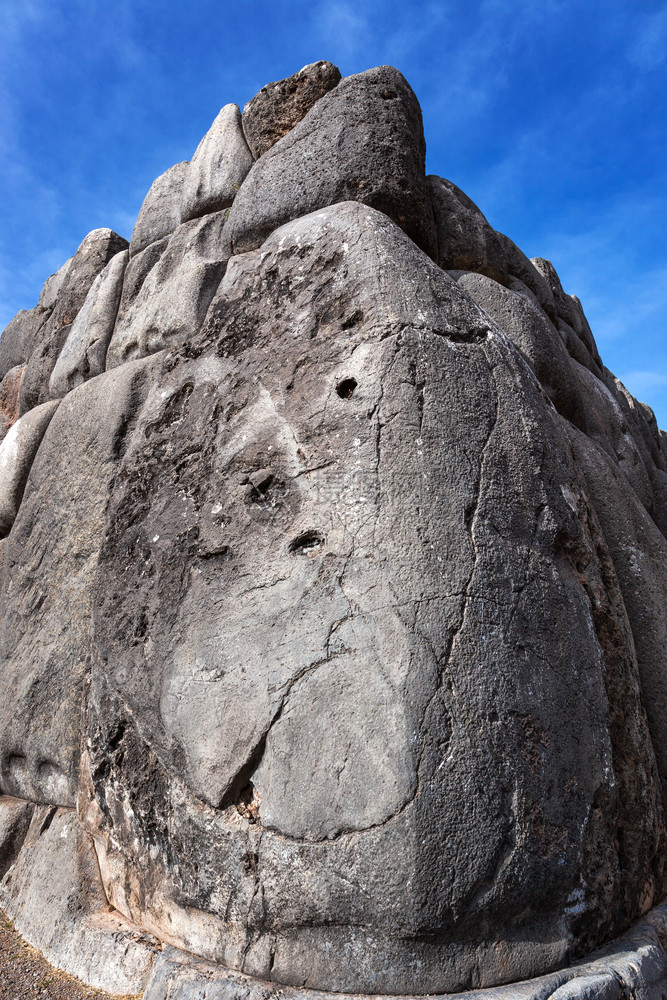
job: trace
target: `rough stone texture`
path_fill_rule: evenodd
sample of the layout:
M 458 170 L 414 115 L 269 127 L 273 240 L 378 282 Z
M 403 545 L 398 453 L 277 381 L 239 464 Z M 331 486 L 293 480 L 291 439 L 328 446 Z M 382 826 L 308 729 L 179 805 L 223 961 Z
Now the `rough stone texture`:
M 33 462 L 23 501 L 5 547 L 0 596 L 0 775 L 0 791 L 34 801 L 71 806 L 75 801 L 81 742 L 82 701 L 90 634 L 91 586 L 103 533 L 110 484 L 122 446 L 124 433 L 143 394 L 151 366 L 146 361 L 98 377 L 75 390 L 61 402 Z M 34 418 L 34 410 L 14 427 Z M 52 402 L 39 410 L 53 410 L 58 404 Z
M 437 237 L 437 253 L 434 257 L 443 269 L 474 271 L 488 276 L 505 286 L 511 277 L 518 279 L 530 290 L 550 318 L 555 319 L 555 306 L 551 289 L 543 275 L 509 238 L 493 229 L 477 206 L 452 182 L 430 174 L 427 180 L 432 201 Z
M 258 158 L 301 121 L 317 101 L 340 82 L 341 76 L 339 69 L 328 61 L 319 61 L 308 65 L 286 79 L 266 85 L 244 106 L 242 124 L 247 142 L 254 158 Z
M 189 165 L 188 161 L 183 161 L 168 169 L 154 181 L 143 202 L 132 233 L 129 248 L 130 256 L 134 256 L 149 245 L 171 234 L 180 224 L 183 193 L 183 185 Z
M 226 236 L 234 254 L 256 249 L 273 230 L 289 220 L 338 202 L 357 200 L 389 215 L 428 255 L 435 256 L 435 233 L 432 210 L 424 176 L 425 145 L 419 104 L 403 76 L 392 67 L 381 67 L 344 78 L 334 89 L 325 94 L 295 126 L 253 165 L 230 210 Z
M 69 330 L 67 338 L 56 362 L 49 384 L 50 395 L 54 398 L 60 398 L 78 385 L 104 371 L 107 351 L 114 327 L 123 285 L 123 278 L 130 254 L 126 250 L 115 255 L 94 281 L 83 305 Z
M 79 826 L 74 811 L 48 806 L 36 807 L 18 856 L 0 882 L 0 905 L 13 920 L 17 929 L 29 943 L 35 944 L 52 964 L 92 985 L 123 995 L 137 994 L 142 991 L 148 980 L 156 953 L 155 942 L 108 906 L 101 882 L 92 842 Z M 0 798 L 0 817 L 5 805 Z
M 20 799 L 0 795 L 0 881 L 16 859 L 27 834 L 34 810 L 34 804 Z
M 121 301 L 106 360 L 108 370 L 128 361 L 154 353 L 171 344 L 180 345 L 198 332 L 224 270 L 228 257 L 222 238 L 226 212 L 220 212 L 181 225 L 167 240 L 155 243 L 131 260 L 126 273 Z
M 551 289 L 559 318 L 572 329 L 576 332 L 598 369 L 603 366 L 591 331 L 580 303 L 576 296 L 569 296 L 564 293 L 557 273 L 551 262 L 542 258 L 533 258 L 532 263 L 547 281 Z
M 641 699 L 632 635 L 604 537 L 574 466 L 569 443 L 526 361 L 499 327 L 383 214 L 350 202 L 314 213 L 278 229 L 259 250 L 231 260 L 196 348 L 168 359 L 136 422 L 115 483 L 95 588 L 96 630 L 90 704 L 90 762 L 85 823 L 95 837 L 105 887 L 113 906 L 168 942 L 274 982 L 346 991 L 423 993 L 482 986 L 538 974 L 614 935 L 662 894 L 663 822 L 660 787 Z
M 7 496 L 19 465 L 27 486 L 11 500 L 13 525 L 0 548 L 0 879 L 37 946 L 54 950 L 90 982 L 108 961 L 130 985 L 134 959 L 111 928 L 90 930 L 107 905 L 168 945 L 148 986 L 148 1000 L 332 997 L 313 990 L 534 1000 L 663 998 L 667 990 L 665 880 L 667 755 L 667 434 L 603 365 L 579 300 L 565 293 L 550 261 L 526 258 L 450 181 L 425 177 L 420 108 L 401 75 L 387 66 L 341 81 L 321 95 L 312 68 L 265 91 L 255 121 L 287 130 L 252 166 L 231 206 L 173 228 L 177 183 L 167 182 L 143 220 L 152 241 L 131 256 L 104 230 L 46 283 L 36 309 L 16 317 L 0 341 L 5 420 L 52 393 L 65 395 L 35 453 L 0 479 Z M 242 142 L 234 106 L 224 110 L 188 168 L 197 212 L 219 205 L 233 146 Z M 3 455 L 41 410 L 31 410 L 0 445 Z
M 232 203 L 252 164 L 253 158 L 245 139 L 241 123 L 241 115 L 237 105 L 229 104 L 222 108 L 209 130 L 199 144 L 184 176 L 182 193 L 181 220 L 185 221 L 228 208 Z
M 4 438 L 8 431 L 18 418 L 18 400 L 21 382 L 25 369 L 25 365 L 19 365 L 9 370 L 0 383 L 0 443 Z
M 71 263 L 71 257 L 57 272 L 49 277 L 43 286 L 37 306 L 30 311 L 22 310 L 10 321 L 0 337 L 0 379 L 3 379 L 10 369 L 25 364 L 34 348 L 41 328 L 49 317 L 61 291 Z
M 0 538 L 8 534 L 16 517 L 30 469 L 46 429 L 58 406 L 58 401 L 43 404 L 16 421 L 0 445 Z
M 113 256 L 127 248 L 127 241 L 109 229 L 97 229 L 88 234 L 82 242 L 67 269 L 52 312 L 39 330 L 36 344 L 27 360 L 26 371 L 22 381 L 19 398 L 19 410 L 21 414 L 49 399 L 49 381 L 60 351 L 67 338 L 69 330 L 83 304 L 96 277 L 106 266 Z
M 665 936 L 667 932 L 667 909 L 662 904 L 623 936 L 588 961 L 533 980 L 481 990 L 476 989 L 446 995 L 446 1000 L 626 1000 L 631 997 L 637 1000 L 663 1000 L 667 989 L 667 955 L 665 951 Z M 277 994 L 275 984 L 251 978 L 203 961 L 172 947 L 166 947 L 155 963 L 143 1000 L 243 1000 L 267 1000 Z M 306 989 L 283 987 L 278 991 L 283 1000 L 333 1000 L 340 995 Z M 350 994 L 348 1000 L 364 1000 L 359 994 Z
M 21 310 L 13 318 L 0 336 L 0 378 L 4 378 L 9 371 L 14 368 L 24 366 L 33 350 L 35 341 L 50 312 L 43 309 L 38 305 L 31 310 Z
M 57 300 L 63 289 L 73 259 L 71 256 L 58 270 L 46 280 L 42 288 L 38 304 L 45 310 L 51 310 L 55 305 Z
M 505 287 L 493 279 L 477 272 L 452 272 L 460 287 L 482 308 L 491 316 L 523 353 L 559 413 L 579 424 L 582 419 L 581 413 L 582 405 L 579 389 L 567 351 L 552 324 L 530 294 L 523 294 Z

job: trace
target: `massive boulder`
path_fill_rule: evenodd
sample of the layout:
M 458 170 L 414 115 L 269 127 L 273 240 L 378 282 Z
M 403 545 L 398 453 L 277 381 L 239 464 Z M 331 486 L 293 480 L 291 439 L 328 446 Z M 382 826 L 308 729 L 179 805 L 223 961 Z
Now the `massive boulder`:
M 451 181 L 425 176 L 420 107 L 401 74 L 387 66 L 340 80 L 336 68 L 321 62 L 261 91 L 243 113 L 226 105 L 191 161 L 162 176 L 144 202 L 129 251 L 109 235 L 95 266 L 81 250 L 0 339 L 6 422 L 15 421 L 17 385 L 24 412 L 0 447 L 5 536 L 0 547 L 0 902 L 33 944 L 90 983 L 152 998 L 267 997 L 275 990 L 312 1000 L 314 991 L 411 995 L 496 989 L 505 998 L 658 996 L 667 986 L 664 805 L 667 792 L 667 436 L 603 365 L 580 302 L 565 293 L 550 261 L 526 258 Z M 610 949 L 594 961 L 568 964 L 604 944 Z M 167 946 L 151 973 L 156 940 Z
M 130 256 L 134 256 L 152 244 L 171 234 L 180 225 L 183 182 L 189 165 L 188 161 L 184 161 L 171 167 L 154 181 L 143 202 L 132 233 L 129 248 Z
M 246 141 L 241 124 L 241 115 L 236 105 L 230 104 L 222 108 L 211 127 L 198 146 L 184 176 L 181 209 L 181 221 L 185 221 L 228 208 L 232 203 L 252 164 L 253 158 Z
M 65 342 L 57 358 L 49 383 L 49 393 L 54 398 L 60 398 L 89 378 L 99 375 L 105 370 L 107 350 L 114 328 L 122 291 L 124 274 L 130 253 L 126 250 L 115 255 L 94 281 L 83 305 L 69 329 Z
M 20 444 L 27 440 L 17 459 L 25 492 L 5 545 L 0 596 L 0 685 L 5 695 L 0 702 L 0 789 L 6 794 L 41 803 L 68 806 L 75 805 L 82 743 L 81 712 L 90 658 L 92 582 L 104 533 L 109 489 L 123 445 L 123 435 L 146 389 L 152 358 L 97 377 L 68 394 L 61 403 L 46 403 L 27 414 L 14 426 Z M 37 449 L 34 434 L 50 418 L 49 426 Z M 30 420 L 31 437 L 21 427 Z
M 287 79 L 265 85 L 244 107 L 242 123 L 244 133 L 252 155 L 256 159 L 262 155 L 277 141 L 285 135 L 304 117 L 317 101 L 340 82 L 341 74 L 337 67 L 326 60 L 307 65 Z
M 433 212 L 424 174 L 425 146 L 420 108 L 416 97 L 402 75 L 392 67 L 381 67 L 348 77 L 322 96 L 301 120 L 254 163 L 230 210 L 226 236 L 234 255 L 257 248 L 272 231 L 289 220 L 337 202 L 354 199 L 383 211 L 405 230 L 426 253 L 435 255 L 435 232 Z
M 33 407 L 50 399 L 49 385 L 52 372 L 71 327 L 86 299 L 90 288 L 97 276 L 115 255 L 128 247 L 127 241 L 109 229 L 98 229 L 88 234 L 79 246 L 62 279 L 62 283 L 49 316 L 27 343 L 22 353 L 26 368 L 21 384 L 19 396 L 19 412 L 23 414 Z
M 124 280 L 120 304 L 106 355 L 107 368 L 154 353 L 171 344 L 180 344 L 198 332 L 227 263 L 228 254 L 221 235 L 227 213 L 219 212 L 182 224 L 169 237 L 154 243 L 130 260 Z

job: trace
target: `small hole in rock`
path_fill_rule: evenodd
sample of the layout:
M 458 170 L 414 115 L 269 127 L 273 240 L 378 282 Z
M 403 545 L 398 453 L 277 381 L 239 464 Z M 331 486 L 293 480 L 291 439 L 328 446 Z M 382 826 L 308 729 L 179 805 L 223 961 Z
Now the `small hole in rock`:
M 322 548 L 324 544 L 324 538 L 315 531 L 309 531 L 303 533 L 295 538 L 290 545 L 289 550 L 291 553 L 301 555 L 310 555 L 314 554 Z
M 251 823 L 256 823 L 259 819 L 259 795 L 253 783 L 249 781 L 240 792 L 236 804 L 236 808 L 240 815 Z
M 336 391 L 339 397 L 345 399 L 349 399 L 353 394 L 358 384 L 354 378 L 350 377 L 342 380 L 337 386 Z

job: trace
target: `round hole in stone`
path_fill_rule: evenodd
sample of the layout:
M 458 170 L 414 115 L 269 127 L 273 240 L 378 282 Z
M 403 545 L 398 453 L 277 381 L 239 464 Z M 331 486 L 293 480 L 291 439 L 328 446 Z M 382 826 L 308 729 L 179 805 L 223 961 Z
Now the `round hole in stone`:
M 311 556 L 321 550 L 324 545 L 324 538 L 316 531 L 311 530 L 302 533 L 295 538 L 291 543 L 289 547 L 290 553 L 298 555 Z
M 353 394 L 358 384 L 356 380 L 352 376 L 344 379 L 337 385 L 336 390 L 339 397 L 343 399 L 349 399 Z

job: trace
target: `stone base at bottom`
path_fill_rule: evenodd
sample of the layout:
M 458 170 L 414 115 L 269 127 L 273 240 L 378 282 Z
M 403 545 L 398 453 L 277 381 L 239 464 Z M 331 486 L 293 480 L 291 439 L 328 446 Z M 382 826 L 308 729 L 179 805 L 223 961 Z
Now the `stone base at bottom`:
M 590 956 L 588 960 L 536 979 L 507 985 L 429 998 L 429 1000 L 667 1000 L 667 902 L 657 907 L 614 942 Z M 296 988 L 258 980 L 201 960 L 171 947 L 165 947 L 155 963 L 142 1000 L 274 1000 L 347 1000 L 342 994 Z M 372 1000 L 360 995 L 348 996 L 350 1000 Z M 418 1000 L 398 997 L 386 1000 Z
M 307 1000 L 380 1000 L 375 998 L 293 987 L 257 980 L 159 943 L 110 907 L 103 890 L 92 841 L 80 828 L 73 809 L 44 806 L 0 795 L 0 905 L 14 921 L 17 930 L 53 964 L 93 986 L 124 995 L 143 993 L 143 1000 Z M 654 908 L 622 936 L 578 964 L 529 981 L 430 998 L 434 1000 L 667 1000 L 667 901 Z M 418 997 L 388 997 L 383 1000 L 426 1000 Z

